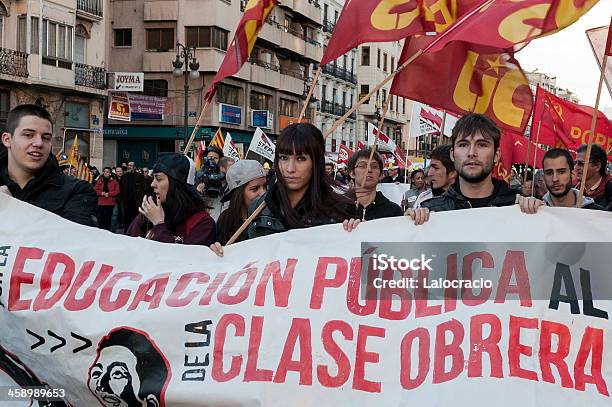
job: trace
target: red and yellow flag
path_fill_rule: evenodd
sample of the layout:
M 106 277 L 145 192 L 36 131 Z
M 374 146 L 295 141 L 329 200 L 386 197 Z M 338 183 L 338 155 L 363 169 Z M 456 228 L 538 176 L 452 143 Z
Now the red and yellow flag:
M 545 144 L 551 146 L 575 150 L 581 145 L 589 142 L 591 123 L 594 111 L 592 107 L 576 104 L 563 99 L 538 87 L 536 94 L 536 99 L 532 124 L 531 128 L 532 134 L 536 135 L 539 126 L 539 144 Z M 608 158 L 612 161 L 612 124 L 602 112 L 598 111 L 593 142 L 600 145 L 608 154 Z
M 69 164 L 73 167 L 78 167 L 78 161 L 79 163 L 78 156 L 78 137 L 75 135 L 70 151 L 67 157 L 67 160 Z
M 218 129 L 210 144 L 209 145 L 213 147 L 216 147 L 222 150 L 223 150 L 224 146 L 224 139 L 220 128 L 218 128 Z
M 500 127 L 523 134 L 532 110 L 533 98 L 528 82 L 518 62 L 507 53 L 485 54 L 479 47 L 455 41 L 439 52 L 423 54 L 394 77 L 391 93 L 463 115 L 471 112 L 485 114 L 492 118 Z M 424 48 L 432 39 L 425 37 L 412 37 L 406 41 L 399 64 L 401 64 L 418 50 Z
M 244 14 L 237 27 L 234 38 L 229 46 L 224 59 L 206 94 L 205 99 L 210 102 L 215 93 L 217 85 L 225 78 L 237 73 L 248 58 L 255 44 L 258 34 L 266 19 L 276 4 L 276 0 L 249 0 L 245 8 Z
M 424 34 L 428 32 L 440 33 L 455 22 L 457 18 L 481 2 L 483 0 L 347 0 L 335 27 L 321 62 L 324 65 L 336 59 L 358 45 L 368 42 L 384 42 L 400 40 L 415 34 Z
M 435 52 L 440 50 L 450 42 L 459 41 L 502 49 L 510 50 L 517 46 L 524 44 L 534 39 L 557 32 L 570 25 L 587 12 L 599 0 L 483 0 L 477 8 L 481 8 L 476 13 L 472 13 L 464 19 L 459 20 L 449 28 L 444 38 L 437 42 L 431 47 L 430 51 Z

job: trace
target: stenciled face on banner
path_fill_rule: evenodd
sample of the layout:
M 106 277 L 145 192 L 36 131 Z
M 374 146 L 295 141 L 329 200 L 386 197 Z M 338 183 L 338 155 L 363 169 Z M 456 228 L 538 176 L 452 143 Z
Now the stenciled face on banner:
M 164 393 L 170 378 L 170 371 L 168 363 L 157 347 L 146 334 L 133 329 L 124 327 L 112 331 L 100 341 L 97 351 L 97 356 L 89 370 L 88 387 L 104 407 L 155 407 L 164 406 Z

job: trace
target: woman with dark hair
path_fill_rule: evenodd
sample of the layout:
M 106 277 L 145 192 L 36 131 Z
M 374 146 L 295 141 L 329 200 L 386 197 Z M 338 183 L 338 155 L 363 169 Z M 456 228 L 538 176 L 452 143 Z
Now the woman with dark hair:
M 243 223 L 247 216 L 250 205 L 259 197 L 265 193 L 267 188 L 266 175 L 264 169 L 260 163 L 254 160 L 239 160 L 228 169 L 226 176 L 228 190 L 221 200 L 223 202 L 229 201 L 229 207 L 222 212 L 217 222 L 217 243 L 214 244 L 218 248 L 226 244 Z M 245 231 L 237 241 L 246 240 L 248 237 Z
M 410 190 L 406 191 L 403 196 L 402 205 L 404 209 L 412 208 L 417 200 L 417 198 L 420 194 L 426 190 L 425 175 L 424 170 L 419 168 L 413 171 L 410 176 Z
M 360 220 L 351 219 L 351 200 L 335 192 L 331 185 L 336 183 L 325 174 L 325 147 L 323 135 L 316 127 L 310 124 L 296 123 L 285 128 L 281 133 L 276 144 L 274 167 L 276 171 L 277 182 L 272 184 L 266 194 L 255 201 L 248 210 L 250 215 L 265 199 L 266 207 L 248 228 L 248 239 L 289 230 L 342 222 L 345 230 L 350 231 L 356 227 Z
M 214 221 L 207 212 L 207 207 L 203 199 L 195 189 L 193 185 L 195 177 L 195 165 L 191 159 L 179 153 L 162 153 L 153 167 L 153 180 L 151 186 L 154 192 L 154 197 L 145 196 L 139 209 L 140 215 L 135 218 L 129 227 L 126 235 L 144 237 L 148 239 L 169 243 L 178 243 L 208 246 L 215 242 L 216 233 Z

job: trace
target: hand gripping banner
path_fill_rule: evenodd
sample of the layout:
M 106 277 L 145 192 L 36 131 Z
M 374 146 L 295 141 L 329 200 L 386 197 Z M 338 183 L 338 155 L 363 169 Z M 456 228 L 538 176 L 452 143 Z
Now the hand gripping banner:
M 45 389 L 64 401 L 37 405 L 116 406 L 333 406 L 489 405 L 513 407 L 560 406 L 609 406 L 612 377 L 611 274 L 611 213 L 587 210 L 544 208 L 536 215 L 523 215 L 516 207 L 480 209 L 432 214 L 429 223 L 416 227 L 405 217 L 366 222 L 349 234 L 339 225 L 297 230 L 227 246 L 224 258 L 218 258 L 204 247 L 163 244 L 77 225 L 0 193 L 0 404 L 15 400 L 21 389 Z M 411 279 L 424 280 L 418 289 L 402 290 L 396 287 Z

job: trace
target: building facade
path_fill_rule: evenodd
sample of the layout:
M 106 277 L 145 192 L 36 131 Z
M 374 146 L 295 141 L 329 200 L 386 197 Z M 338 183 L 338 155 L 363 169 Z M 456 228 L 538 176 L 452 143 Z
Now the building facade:
M 545 90 L 556 95 L 556 96 L 574 103 L 579 103 L 579 99 L 571 90 L 562 88 L 557 85 L 557 77 L 551 77 L 547 74 L 543 72 L 539 72 L 537 68 L 533 72 L 525 71 L 525 74 L 529 82 L 529 85 L 535 97 L 537 85 Z
M 144 72 L 144 88 L 141 96 L 167 98 L 163 116 L 152 120 L 133 120 L 127 123 L 108 119 L 105 129 L 105 162 L 111 163 L 129 160 L 141 165 L 150 165 L 155 159 L 158 152 L 179 149 L 183 138 L 185 110 L 184 77 L 175 77 L 172 73 L 178 42 L 195 49 L 200 75 L 199 79 L 189 79 L 188 108 L 189 135 L 203 106 L 203 95 L 221 65 L 247 1 L 213 0 L 200 1 L 192 0 L 132 1 L 112 1 L 109 22 L 109 59 L 111 72 Z M 224 135 L 229 131 L 239 148 L 245 152 L 257 125 L 273 137 L 289 124 L 297 120 L 312 79 L 313 66 L 322 56 L 323 49 L 320 39 L 322 21 L 321 6 L 316 0 L 288 0 L 274 8 L 261 31 L 249 60 L 237 74 L 224 80 L 219 86 L 196 139 L 210 140 L 220 126 Z M 306 115 L 312 121 L 316 101 L 312 101 Z
M 353 49 L 344 55 L 322 67 L 322 71 L 317 84 L 317 89 L 319 97 L 317 116 L 314 124 L 324 132 L 332 127 L 334 123 L 350 109 L 357 100 L 357 49 Z M 355 149 L 357 133 L 356 113 L 354 113 L 326 139 L 326 155 L 335 161 L 340 144 L 344 144 L 351 149 Z M 322 4 L 322 40 L 325 46 L 331 37 L 340 13 L 344 5 L 344 0 L 324 0 Z
M 396 69 L 404 41 L 395 41 L 380 43 L 368 43 L 359 46 L 358 55 L 358 82 L 359 98 L 367 94 Z M 401 148 L 406 150 L 407 134 L 411 110 L 411 102 L 404 98 L 392 95 L 389 102 L 389 106 L 382 130 L 386 134 Z M 357 122 L 359 140 L 366 140 L 368 122 L 378 126 L 391 85 L 391 80 L 371 97 L 368 102 L 362 105 L 358 110 Z
M 57 0 L 52 2 L 44 0 L 0 0 L 0 129 L 4 128 L 9 110 L 18 104 L 36 103 L 48 109 L 54 120 L 53 153 L 69 149 L 75 136 L 79 138 L 79 154 L 96 167 L 102 165 L 102 130 L 106 99 L 106 57 L 104 52 L 106 37 L 104 19 L 106 8 L 103 0 Z

